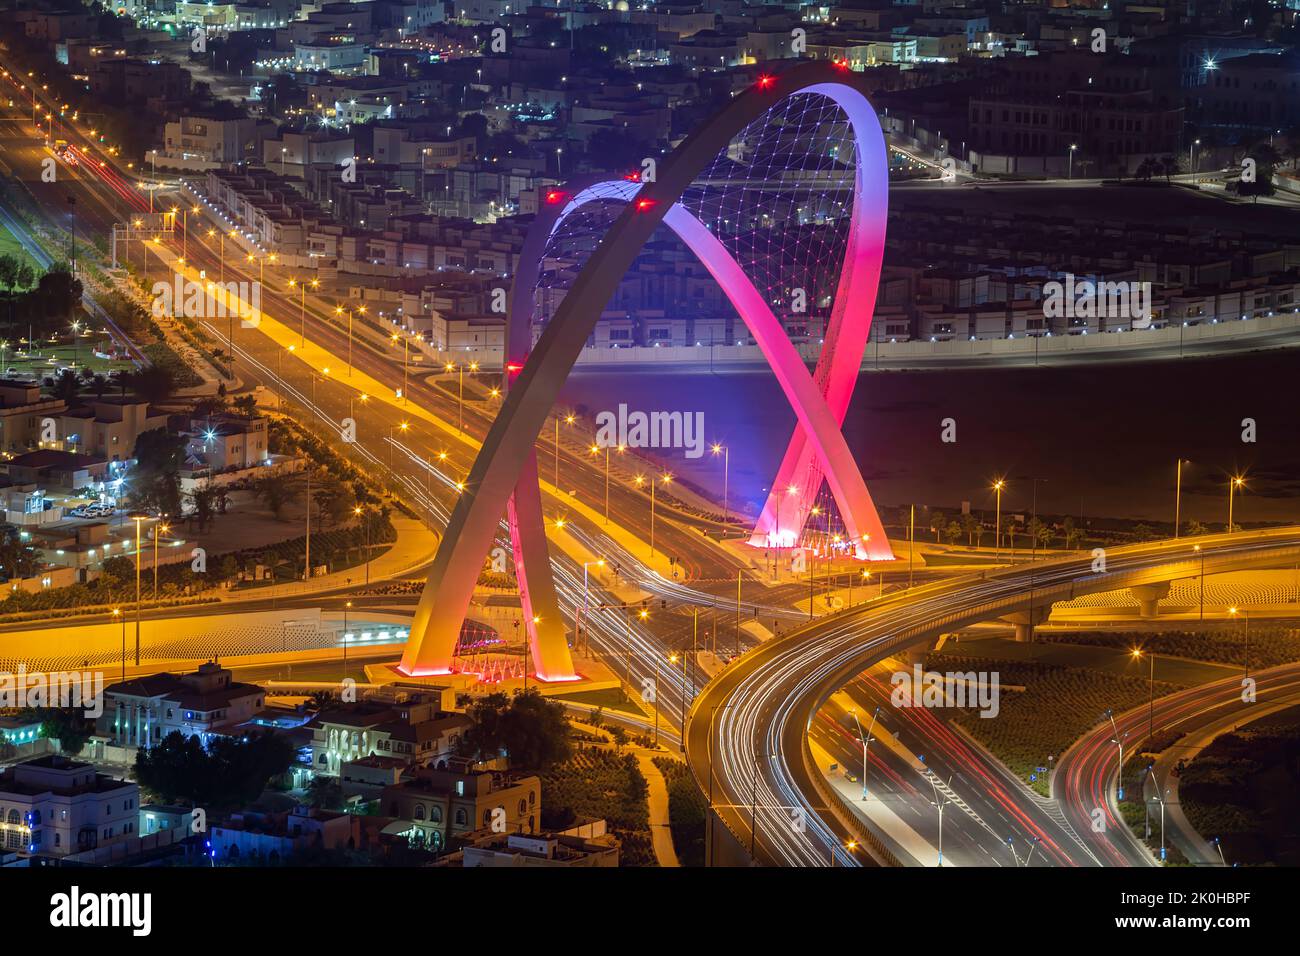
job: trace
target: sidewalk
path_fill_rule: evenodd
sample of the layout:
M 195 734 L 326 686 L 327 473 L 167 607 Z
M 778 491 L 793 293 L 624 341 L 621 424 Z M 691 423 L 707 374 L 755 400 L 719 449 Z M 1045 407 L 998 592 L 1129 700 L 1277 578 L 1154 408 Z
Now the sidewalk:
M 661 867 L 679 867 L 680 865 L 671 836 L 668 793 L 666 781 L 659 769 L 653 762 L 654 756 L 665 756 L 662 752 L 639 748 L 629 748 L 636 758 L 640 769 L 648 784 L 647 803 L 651 836 L 656 859 Z
M 628 746 L 623 750 L 634 755 L 648 786 L 647 800 L 648 824 L 656 859 L 660 867 L 679 867 L 680 865 L 671 836 L 668 794 L 666 780 L 653 762 L 653 757 L 669 755 L 664 751 Z M 571 725 L 587 733 L 602 737 L 606 735 L 606 729 L 570 717 Z M 611 742 L 601 746 L 607 750 L 617 750 Z

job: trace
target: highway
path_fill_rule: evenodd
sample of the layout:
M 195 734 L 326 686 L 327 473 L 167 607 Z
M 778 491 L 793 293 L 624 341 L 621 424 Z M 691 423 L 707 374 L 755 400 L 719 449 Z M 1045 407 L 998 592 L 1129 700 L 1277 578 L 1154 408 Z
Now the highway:
M 1095 592 L 1198 575 L 1203 555 L 1205 574 L 1292 561 L 1300 554 L 1300 527 L 1197 538 L 1199 553 L 1186 538 L 1109 550 L 1104 571 L 1093 572 L 1093 558 L 1065 558 L 974 574 L 919 587 L 817 621 L 767 642 L 732 664 L 700 693 L 691 709 L 686 730 L 688 757 L 693 773 L 722 821 L 742 844 L 754 844 L 758 862 L 796 866 L 845 865 L 864 862 L 863 849 L 845 849 L 865 833 L 859 821 L 829 791 L 808 750 L 808 733 L 816 714 L 832 694 L 870 666 L 903 649 L 984 620 Z
M 1116 795 L 1119 749 L 1116 740 L 1124 743 L 1126 767 L 1146 767 L 1151 761 L 1134 753 L 1149 737 L 1149 728 L 1153 726 L 1157 738 L 1166 732 L 1190 732 L 1213 721 L 1239 716 L 1243 723 L 1252 716 L 1252 709 L 1261 706 L 1243 701 L 1243 673 L 1156 699 L 1153 708 L 1141 706 L 1115 717 L 1113 727 L 1109 720 L 1099 716 L 1099 724 L 1061 756 L 1053 782 L 1053 792 L 1067 817 L 1108 865 L 1150 865 L 1153 857 L 1119 816 Z M 1251 673 L 1256 683 L 1257 698 L 1260 704 L 1300 693 L 1300 663 L 1291 663 Z M 1099 833 L 1090 825 L 1100 809 L 1105 828 Z

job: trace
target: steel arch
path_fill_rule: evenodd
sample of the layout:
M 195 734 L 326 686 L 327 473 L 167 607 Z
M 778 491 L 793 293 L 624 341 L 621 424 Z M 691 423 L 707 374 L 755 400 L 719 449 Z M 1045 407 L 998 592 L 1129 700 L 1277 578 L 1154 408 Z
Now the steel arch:
M 826 477 L 860 555 L 883 559 L 893 557 L 863 480 L 840 431 L 866 343 L 879 278 L 887 208 L 887 157 L 879 123 L 855 76 L 834 66 L 813 62 L 765 80 L 734 99 L 713 120 L 687 138 L 664 165 L 657 182 L 618 187 L 635 193 L 584 267 L 518 374 L 514 379 L 455 506 L 416 613 L 400 669 L 410 675 L 447 674 L 483 558 L 492 545 L 501 512 L 507 509 L 526 620 L 539 622 L 529 635 L 540 679 L 575 678 L 548 562 L 534 445 L 562 386 L 621 278 L 662 221 L 682 237 L 721 284 L 760 345 L 799 419 L 777 477 L 791 483 L 800 473 Z M 798 93 L 819 93 L 835 101 L 849 118 L 857 147 L 854 200 L 846 252 L 827 341 L 814 381 L 766 303 L 719 241 L 678 202 L 695 177 L 738 133 L 784 97 Z M 513 287 L 507 343 L 507 369 L 527 355 L 532 301 L 544 240 L 571 208 L 540 215 L 525 245 Z M 754 534 L 761 541 L 771 527 L 801 527 L 811 503 L 801 494 L 794 514 L 784 514 L 777 484 Z

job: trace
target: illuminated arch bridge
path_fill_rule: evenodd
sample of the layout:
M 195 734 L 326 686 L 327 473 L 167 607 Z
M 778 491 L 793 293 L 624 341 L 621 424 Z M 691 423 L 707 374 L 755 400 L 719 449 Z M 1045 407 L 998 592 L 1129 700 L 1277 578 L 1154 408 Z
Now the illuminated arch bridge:
M 712 276 L 762 352 L 796 415 L 797 423 L 750 542 L 791 546 L 797 539 L 825 482 L 836 502 L 849 545 L 860 558 L 889 559 L 892 553 L 868 491 L 840 430 L 865 350 L 878 284 L 886 227 L 888 173 L 886 148 L 878 121 L 854 74 L 830 64 L 808 63 L 760 80 L 733 100 L 661 162 L 654 181 L 574 181 L 548 193 L 525 241 L 511 291 L 507 328 L 507 394 L 451 515 L 415 617 L 400 669 L 411 676 L 448 673 L 483 560 L 492 547 L 503 513 L 507 513 L 525 623 L 539 679 L 557 681 L 576 679 L 550 567 L 534 445 L 571 369 L 622 279 L 657 229 L 671 230 Z M 542 263 L 585 256 L 534 348 L 531 328 Z M 810 374 L 777 313 L 793 321 L 802 305 L 825 321 L 822 352 Z

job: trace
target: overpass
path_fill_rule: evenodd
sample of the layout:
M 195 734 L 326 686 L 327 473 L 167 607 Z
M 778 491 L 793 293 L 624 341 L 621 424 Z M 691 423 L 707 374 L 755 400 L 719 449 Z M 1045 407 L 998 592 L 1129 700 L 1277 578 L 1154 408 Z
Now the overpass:
M 1156 585 L 1181 578 L 1292 563 L 1300 558 L 1300 526 L 1171 540 L 1112 549 L 1104 553 L 1104 570 L 1095 555 L 1064 558 L 972 574 L 923 586 L 818 620 L 760 646 L 738 660 L 705 687 L 692 705 L 684 731 L 689 765 L 720 823 L 763 864 L 804 866 L 856 865 L 867 852 L 875 862 L 892 866 L 897 863 L 828 784 L 816 766 L 807 739 L 813 716 L 836 690 L 861 671 L 895 653 L 936 640 L 941 634 L 994 618 L 1023 614 L 1088 593 Z M 850 841 L 862 847 L 858 854 L 845 849 Z

